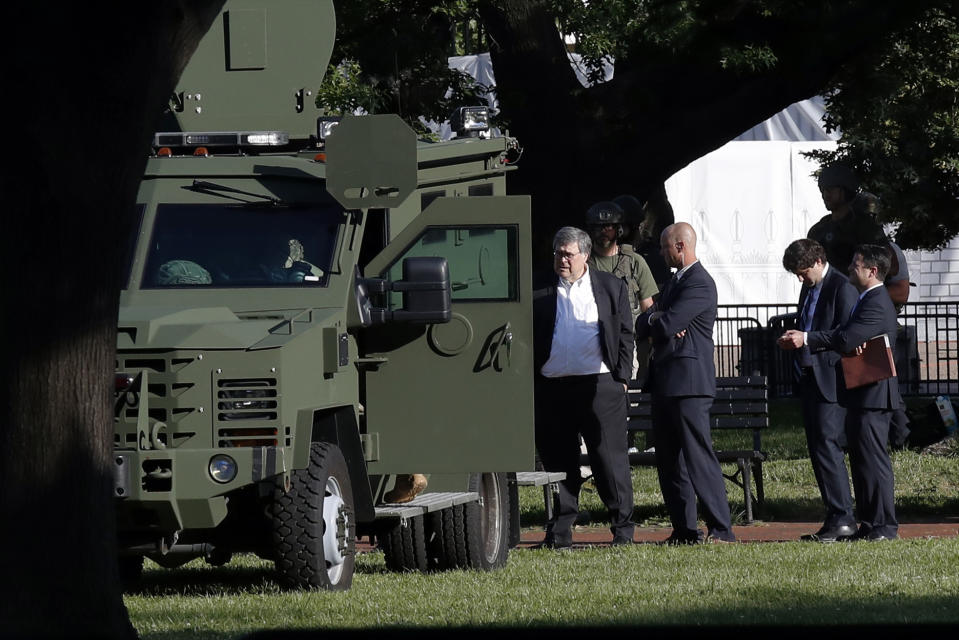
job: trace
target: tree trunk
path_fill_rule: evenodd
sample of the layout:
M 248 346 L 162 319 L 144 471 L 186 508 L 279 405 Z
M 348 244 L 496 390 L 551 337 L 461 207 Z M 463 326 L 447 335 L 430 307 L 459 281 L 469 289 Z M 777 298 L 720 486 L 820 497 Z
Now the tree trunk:
M 116 558 L 112 449 L 112 396 L 117 312 L 136 191 L 146 162 L 153 127 L 181 71 L 222 4 L 222 0 L 199 2 L 156 2 L 118 9 L 111 15 L 83 3 L 59 6 L 22 3 L 7 12 L 8 37 L 4 38 L 7 118 L 5 170 L 0 178 L 5 217 L 1 263 L 5 299 L 0 328 L 4 358 L 0 411 L 0 519 L 3 523 L 0 547 L 0 616 L 5 634 L 83 637 L 136 637 L 122 601 Z

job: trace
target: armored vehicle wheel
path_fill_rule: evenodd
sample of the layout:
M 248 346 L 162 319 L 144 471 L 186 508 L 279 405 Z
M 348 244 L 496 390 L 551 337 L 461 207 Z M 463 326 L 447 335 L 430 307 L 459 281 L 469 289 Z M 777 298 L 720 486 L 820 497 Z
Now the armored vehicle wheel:
M 426 524 L 427 551 L 430 568 L 441 569 L 466 569 L 491 570 L 505 566 L 509 544 L 509 498 L 506 475 L 502 473 L 484 473 L 471 475 L 469 490 L 479 493 L 480 501 L 456 506 L 428 514 Z
M 351 586 L 355 559 L 355 527 L 353 497 L 347 466 L 339 447 L 326 443 L 312 443 L 309 467 L 291 473 L 290 491 L 286 492 L 280 486 L 275 491 L 273 515 L 273 539 L 276 552 L 275 566 L 285 580 L 294 586 L 332 590 L 347 590 Z
M 425 572 L 429 567 L 425 538 L 424 516 L 417 516 L 406 519 L 405 524 L 402 520 L 398 519 L 383 532 L 380 541 L 388 568 L 394 571 L 418 571 Z
M 470 568 L 466 542 L 464 505 L 457 505 L 426 514 L 426 543 L 429 568 L 437 570 L 460 569 Z
M 509 492 L 506 474 L 502 473 L 471 474 L 469 490 L 479 493 L 479 503 L 470 503 L 464 506 L 466 541 L 470 568 L 489 571 L 505 566 L 509 545 Z
M 118 559 L 119 572 L 121 584 L 124 591 L 129 591 L 134 589 L 139 583 L 142 577 L 143 567 L 143 557 L 139 555 L 120 555 Z

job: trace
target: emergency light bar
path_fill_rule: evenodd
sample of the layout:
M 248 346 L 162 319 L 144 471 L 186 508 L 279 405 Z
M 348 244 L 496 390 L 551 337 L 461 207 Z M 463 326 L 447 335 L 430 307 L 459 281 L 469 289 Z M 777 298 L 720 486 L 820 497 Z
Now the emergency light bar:
M 241 132 L 162 132 L 154 134 L 153 147 L 189 147 L 202 145 L 206 147 L 267 146 L 283 146 L 289 144 L 289 133 L 276 131 L 245 131 Z

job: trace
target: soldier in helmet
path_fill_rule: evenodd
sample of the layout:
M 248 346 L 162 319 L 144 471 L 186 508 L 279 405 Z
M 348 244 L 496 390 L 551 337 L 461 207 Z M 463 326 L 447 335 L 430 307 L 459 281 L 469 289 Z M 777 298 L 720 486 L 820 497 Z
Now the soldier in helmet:
M 593 250 L 589 257 L 587 264 L 592 268 L 612 274 L 625 282 L 634 323 L 639 315 L 653 305 L 653 296 L 659 292 L 646 261 L 627 244 L 619 244 L 620 239 L 625 235 L 625 212 L 616 202 L 602 201 L 591 206 L 586 212 L 586 225 L 593 242 Z M 645 374 L 648 357 L 648 349 L 642 361 L 634 357 L 633 377 L 642 380 Z
M 807 237 L 820 243 L 825 250 L 827 262 L 844 271 L 851 263 L 855 247 L 861 244 L 876 244 L 886 246 L 887 239 L 880 225 L 870 216 L 855 212 L 853 205 L 859 190 L 859 181 L 852 169 L 847 165 L 836 163 L 824 167 L 819 174 L 818 183 L 825 207 L 830 212 L 809 229 Z
M 633 250 L 643 257 L 651 271 L 655 283 L 660 289 L 669 280 L 672 274 L 661 254 L 660 237 L 664 229 L 675 222 L 674 213 L 663 188 L 653 194 L 643 205 L 635 196 L 626 194 L 618 196 L 612 200 L 623 209 L 627 220 L 632 227 L 632 242 Z

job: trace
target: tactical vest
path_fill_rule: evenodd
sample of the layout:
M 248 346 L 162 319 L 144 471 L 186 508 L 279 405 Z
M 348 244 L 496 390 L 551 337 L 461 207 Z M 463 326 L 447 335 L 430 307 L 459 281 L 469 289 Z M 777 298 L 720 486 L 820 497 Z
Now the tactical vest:
M 613 263 L 613 268 L 609 273 L 625 281 L 627 287 L 628 299 L 634 320 L 640 315 L 639 298 L 638 266 L 640 257 L 629 244 L 621 244 L 617 255 L 612 257 Z

